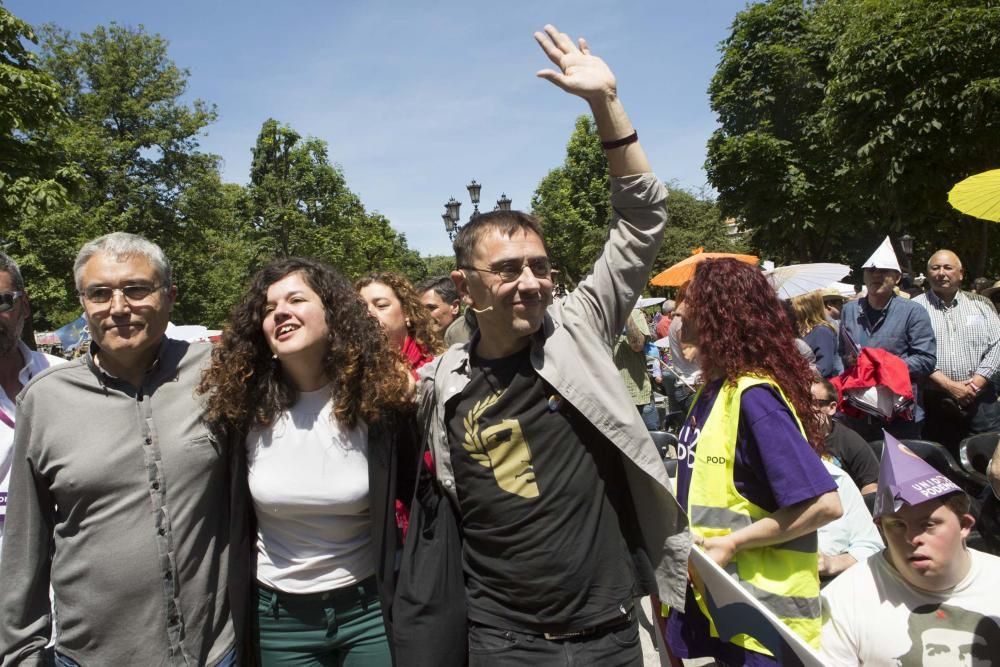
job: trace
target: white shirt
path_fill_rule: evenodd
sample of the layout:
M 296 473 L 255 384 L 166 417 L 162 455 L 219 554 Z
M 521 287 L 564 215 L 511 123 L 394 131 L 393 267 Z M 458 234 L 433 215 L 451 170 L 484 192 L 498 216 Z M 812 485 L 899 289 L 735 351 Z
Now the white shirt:
M 828 555 L 850 554 L 859 563 L 883 549 L 884 545 L 873 519 L 856 484 L 844 470 L 824 460 L 824 465 L 837 484 L 843 512 L 841 517 L 819 528 L 818 533 L 819 552 Z
M 848 569 L 822 590 L 823 607 L 822 654 L 830 666 L 853 665 L 985 665 L 998 663 L 970 658 L 986 655 L 995 660 L 1000 653 L 1000 597 L 996 592 L 1000 586 L 1000 558 L 970 549 L 971 567 L 966 577 L 952 589 L 939 592 L 922 590 L 909 585 L 888 562 L 883 551 Z
M 8 485 L 13 456 L 13 446 L 14 430 L 4 420 L 0 420 L 0 543 L 2 543 L 3 525 L 2 517 L 6 516 Z M 25 345 L 23 341 L 17 340 L 17 347 L 26 363 L 19 373 L 18 379 L 22 386 L 26 385 L 33 377 L 45 369 L 58 364 L 65 363 L 65 359 L 40 352 L 33 351 Z M 2 387 L 0 387 L 0 408 L 10 420 L 16 422 L 15 397 L 8 396 Z
M 278 417 L 270 428 L 252 430 L 246 439 L 249 473 L 249 486 L 257 516 L 257 580 L 267 587 L 291 593 L 313 593 L 327 591 L 360 582 L 375 573 L 371 541 L 367 449 L 367 425 L 360 421 L 353 429 L 346 429 L 331 416 L 332 400 L 330 386 L 314 392 L 302 392 L 297 403 Z

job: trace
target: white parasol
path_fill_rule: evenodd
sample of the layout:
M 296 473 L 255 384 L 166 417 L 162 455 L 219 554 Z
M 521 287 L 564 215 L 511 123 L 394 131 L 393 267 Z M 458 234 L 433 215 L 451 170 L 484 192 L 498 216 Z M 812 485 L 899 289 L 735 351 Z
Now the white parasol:
M 801 264 L 778 267 L 765 273 L 780 298 L 788 299 L 827 287 L 833 282 L 841 280 L 851 272 L 850 267 L 841 264 L 829 263 L 813 263 L 811 264 Z

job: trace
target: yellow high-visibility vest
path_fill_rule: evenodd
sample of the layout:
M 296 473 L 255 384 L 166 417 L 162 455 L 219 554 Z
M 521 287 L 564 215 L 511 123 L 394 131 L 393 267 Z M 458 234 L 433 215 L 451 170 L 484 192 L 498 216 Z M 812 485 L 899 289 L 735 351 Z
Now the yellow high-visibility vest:
M 698 437 L 687 506 L 692 533 L 706 537 L 727 535 L 771 514 L 739 494 L 735 486 L 733 473 L 742 394 L 751 387 L 766 384 L 772 386 L 784 400 L 803 434 L 801 422 L 779 386 L 768 378 L 757 376 L 742 376 L 735 383 L 725 382 Z M 811 645 L 818 648 L 821 629 L 821 613 L 817 535 L 813 532 L 784 543 L 739 551 L 725 569 L 737 576 L 741 586 L 772 611 L 793 631 Z M 727 640 L 747 649 L 770 655 L 770 651 L 749 635 L 741 634 Z M 709 619 L 712 636 L 719 636 L 703 597 L 695 590 L 698 606 Z M 763 442 L 758 445 L 765 448 L 769 443 Z

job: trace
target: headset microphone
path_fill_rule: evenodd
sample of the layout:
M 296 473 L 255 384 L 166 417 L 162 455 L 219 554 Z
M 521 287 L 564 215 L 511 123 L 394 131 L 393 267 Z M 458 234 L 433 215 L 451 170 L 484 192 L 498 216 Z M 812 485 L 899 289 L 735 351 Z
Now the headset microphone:
M 491 305 L 486 308 L 482 309 L 478 309 L 473 306 L 470 305 L 471 310 L 477 314 L 482 314 L 490 311 L 493 310 L 493 306 Z

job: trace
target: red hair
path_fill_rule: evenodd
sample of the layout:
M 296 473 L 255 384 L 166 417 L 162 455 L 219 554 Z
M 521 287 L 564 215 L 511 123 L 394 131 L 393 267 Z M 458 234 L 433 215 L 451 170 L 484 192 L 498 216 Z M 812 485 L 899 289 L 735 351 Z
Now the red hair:
M 685 302 L 697 319 L 699 356 L 703 369 L 723 374 L 727 382 L 735 382 L 741 375 L 754 374 L 769 377 L 781 387 L 802 423 L 809 441 L 817 452 L 821 454 L 823 440 L 812 404 L 811 385 L 814 375 L 808 363 L 797 350 L 793 335 L 794 328 L 773 288 L 758 268 L 734 259 L 706 259 L 699 263 L 687 288 Z

